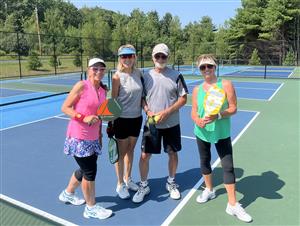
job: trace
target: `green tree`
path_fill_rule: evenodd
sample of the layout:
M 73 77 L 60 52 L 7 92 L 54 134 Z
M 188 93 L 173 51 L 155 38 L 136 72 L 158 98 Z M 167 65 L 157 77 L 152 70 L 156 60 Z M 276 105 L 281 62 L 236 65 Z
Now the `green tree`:
M 41 67 L 42 67 L 42 63 L 38 56 L 39 55 L 35 52 L 32 52 L 28 59 L 28 63 L 27 68 L 30 70 L 36 70 Z
M 288 51 L 284 59 L 283 64 L 285 66 L 294 66 L 295 64 L 295 55 L 293 51 Z
M 49 65 L 52 67 L 58 67 L 59 65 L 59 61 L 57 56 L 51 56 L 49 60 Z
M 261 63 L 260 58 L 258 54 L 258 50 L 256 49 L 254 49 L 252 53 L 251 57 L 249 61 L 249 65 L 260 65 Z
M 76 53 L 75 58 L 74 57 L 73 63 L 76 67 L 80 67 L 82 64 L 82 62 L 81 57 L 79 53 Z

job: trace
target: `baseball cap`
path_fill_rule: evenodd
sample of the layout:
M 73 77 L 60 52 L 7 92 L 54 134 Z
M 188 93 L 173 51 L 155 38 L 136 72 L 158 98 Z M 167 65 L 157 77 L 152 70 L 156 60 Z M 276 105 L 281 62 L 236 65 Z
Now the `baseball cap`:
M 123 47 L 119 48 L 118 52 L 118 56 L 124 55 L 135 54 L 136 54 L 136 52 L 134 48 L 126 47 Z
M 212 65 L 217 66 L 216 61 L 215 63 L 214 59 L 210 58 L 205 57 L 207 58 L 203 58 L 199 61 L 198 66 L 199 67 L 203 65 Z
M 163 43 L 159 43 L 161 44 L 158 44 L 154 47 L 152 52 L 152 56 L 156 55 L 158 53 L 162 53 L 167 56 L 169 56 L 169 49 L 167 45 Z
M 104 61 L 105 60 L 103 60 L 99 58 L 93 58 L 89 60 L 88 67 L 90 67 L 97 63 L 102 63 L 106 68 L 106 65 Z

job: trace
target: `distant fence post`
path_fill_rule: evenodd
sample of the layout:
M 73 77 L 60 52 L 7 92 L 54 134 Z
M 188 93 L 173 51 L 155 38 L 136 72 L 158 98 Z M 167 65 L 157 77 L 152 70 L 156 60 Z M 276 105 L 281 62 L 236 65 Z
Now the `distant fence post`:
M 21 80 L 22 76 L 21 61 L 20 50 L 19 34 L 19 33 L 18 31 L 17 34 L 17 49 L 18 57 L 19 71 L 19 77 Z
M 80 37 L 80 52 L 81 66 L 81 73 L 83 73 L 83 54 L 82 41 L 82 37 Z
M 54 60 L 53 58 L 54 64 L 55 75 L 57 75 L 57 64 L 56 49 L 56 43 L 54 35 L 52 36 L 53 46 L 53 56 Z

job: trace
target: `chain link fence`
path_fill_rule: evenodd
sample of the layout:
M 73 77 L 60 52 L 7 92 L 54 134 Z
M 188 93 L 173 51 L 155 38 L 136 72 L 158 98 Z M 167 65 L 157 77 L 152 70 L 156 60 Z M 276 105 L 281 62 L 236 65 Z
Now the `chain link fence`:
M 137 53 L 137 66 L 141 68 L 145 68 L 153 66 L 151 54 L 153 48 L 156 43 L 146 44 L 143 42 L 135 40 L 110 40 L 93 38 L 81 37 L 57 36 L 44 34 L 40 34 L 9 32 L 0 31 L 0 78 L 22 78 L 28 76 L 53 75 L 57 75 L 77 72 L 83 74 L 87 66 L 88 59 L 92 57 L 99 57 L 105 59 L 109 69 L 116 68 L 118 59 L 117 54 L 118 46 L 128 43 L 132 44 L 136 47 Z M 178 68 L 183 65 L 195 65 L 198 56 L 205 53 L 212 53 L 216 56 L 220 64 L 245 65 L 251 64 L 250 60 L 255 49 L 258 51 L 258 64 L 263 65 L 276 65 L 280 66 L 286 64 L 297 66 L 299 65 L 299 51 L 293 52 L 286 42 L 282 41 L 272 41 L 257 40 L 259 41 L 244 43 L 218 43 L 212 42 L 186 43 L 177 41 L 166 43 L 169 46 L 171 54 L 168 62 L 173 65 L 174 68 Z

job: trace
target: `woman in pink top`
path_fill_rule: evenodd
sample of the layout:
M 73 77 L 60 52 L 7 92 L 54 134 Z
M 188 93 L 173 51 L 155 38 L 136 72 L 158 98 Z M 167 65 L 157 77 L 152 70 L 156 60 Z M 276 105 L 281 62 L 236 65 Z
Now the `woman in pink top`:
M 62 106 L 62 111 L 71 117 L 71 119 L 68 126 L 64 149 L 65 154 L 73 156 L 79 166 L 79 169 L 75 171 L 71 177 L 67 187 L 59 196 L 59 200 L 66 203 L 70 203 L 74 205 L 83 205 L 86 201 L 86 206 L 83 215 L 87 218 L 93 217 L 94 218 L 105 219 L 111 216 L 112 211 L 104 208 L 97 204 L 95 200 L 95 179 L 97 171 L 97 162 L 98 154 L 101 154 L 102 142 L 102 134 L 101 130 L 102 126 L 102 122 L 97 117 L 96 112 L 98 107 L 106 98 L 106 94 L 107 88 L 101 81 L 105 73 L 106 66 L 103 60 L 98 58 L 94 58 L 89 61 L 87 72 L 88 70 L 88 79 L 75 84 Z M 84 199 L 81 199 L 75 195 L 75 189 L 81 184 Z

